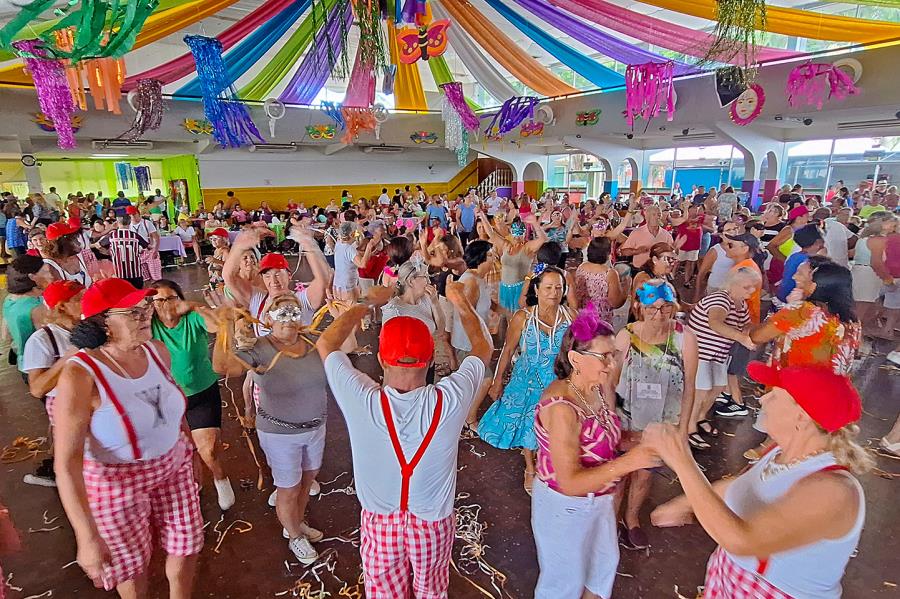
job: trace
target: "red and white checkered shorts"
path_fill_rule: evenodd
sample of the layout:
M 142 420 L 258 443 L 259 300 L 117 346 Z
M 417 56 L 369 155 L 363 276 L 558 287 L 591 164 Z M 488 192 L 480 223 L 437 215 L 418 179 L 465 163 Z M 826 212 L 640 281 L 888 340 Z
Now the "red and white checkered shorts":
M 722 548 L 718 547 L 710 558 L 707 568 L 703 599 L 793 599 L 790 595 L 786 594 L 755 573 L 745 569 L 735 563 Z
M 148 281 L 155 281 L 162 278 L 162 269 L 161 260 L 158 253 L 153 257 L 149 251 L 143 250 L 140 257 L 142 270 L 142 277 Z
M 412 569 L 414 594 L 417 599 L 444 599 L 448 598 L 449 570 L 451 555 L 455 534 L 455 515 L 436 521 L 425 521 L 408 512 L 395 512 L 389 515 L 381 515 L 363 510 L 361 515 L 360 546 L 366 594 L 367 599 L 406 599 L 409 595 L 409 576 Z
M 123 464 L 106 464 L 85 459 L 83 472 L 91 511 L 99 532 L 111 552 L 112 558 L 110 566 L 105 569 L 100 583 L 108 591 L 142 573 L 151 558 L 153 534 L 161 547 L 168 555 L 187 556 L 199 553 L 203 545 L 203 521 L 192 466 L 192 448 L 183 436 L 168 453 L 147 461 Z

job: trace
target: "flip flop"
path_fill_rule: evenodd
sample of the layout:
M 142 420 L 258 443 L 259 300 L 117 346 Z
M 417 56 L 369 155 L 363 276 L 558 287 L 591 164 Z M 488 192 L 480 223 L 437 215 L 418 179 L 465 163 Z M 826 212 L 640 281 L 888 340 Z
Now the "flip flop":
M 688 434 L 688 441 L 691 446 L 692 447 L 699 450 L 706 450 L 711 448 L 711 445 L 697 432 Z
M 698 431 L 704 434 L 709 435 L 715 438 L 719 436 L 719 431 L 711 421 L 707 419 L 705 419 L 697 422 Z

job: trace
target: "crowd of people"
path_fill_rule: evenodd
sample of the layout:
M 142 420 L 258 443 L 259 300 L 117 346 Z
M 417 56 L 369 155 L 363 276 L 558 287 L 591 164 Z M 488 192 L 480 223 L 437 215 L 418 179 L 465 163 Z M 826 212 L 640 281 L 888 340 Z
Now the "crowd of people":
M 877 186 L 851 193 L 842 184 L 819 198 L 789 185 L 754 210 L 729 186 L 657 198 L 641 193 L 571 202 L 565 194 L 479 197 L 474 188 L 454 199 L 408 187 L 369 201 L 345 193 L 325 207 L 243 208 L 233 193 L 209 210 L 192 210 L 157 193 L 148 199 L 35 193 L 25 202 L 4 194 L 5 247 L 11 253 L 2 318 L 15 364 L 32 395 L 44 402 L 53 433 L 53 453 L 24 482 L 56 487 L 77 541 L 77 563 L 97 586 L 131 599 L 148 596 L 147 566 L 155 547 L 166 553 L 165 572 L 173 599 L 190 597 L 204 536 L 197 484 L 209 475 L 221 510 L 235 506 L 236 496 L 222 458 L 222 380 L 243 379 L 241 426 L 254 433 L 277 489 L 270 497 L 291 555 L 306 566 L 320 559 L 315 545 L 326 536 L 306 515 L 323 461 L 342 448 L 326 447 L 329 391 L 348 427 L 356 493 L 361 506 L 360 551 L 367 598 L 446 597 L 455 530 L 454 507 L 459 439 L 474 439 L 524 455 L 521 493 L 531 494 L 531 521 L 540 572 L 534 596 L 540 599 L 610 598 L 621 548 L 636 550 L 650 546 L 646 529 L 698 522 L 718 544 L 706 570 L 705 597 L 795 599 L 840 597 L 843 572 L 857 546 L 866 511 L 858 476 L 872 467 L 869 455 L 855 440 L 862 402 L 849 379 L 860 347 L 878 337 L 897 343 L 900 309 L 900 247 L 896 188 Z M 718 419 L 750 418 L 766 437 L 758 446 L 741 448 L 752 467 L 739 476 L 710 483 L 694 459 L 719 437 Z M 190 246 L 210 277 L 201 298 L 162 275 L 159 233 L 171 230 Z M 654 470 L 665 465 L 676 474 L 685 494 L 653 509 L 649 523 L 641 520 Z M 353 365 L 368 330 L 377 330 L 376 355 L 384 378 Z M 900 418 L 880 441 L 880 450 L 900 457 Z M 887 360 L 900 366 L 896 345 Z M 194 469 L 196 455 L 210 474 Z

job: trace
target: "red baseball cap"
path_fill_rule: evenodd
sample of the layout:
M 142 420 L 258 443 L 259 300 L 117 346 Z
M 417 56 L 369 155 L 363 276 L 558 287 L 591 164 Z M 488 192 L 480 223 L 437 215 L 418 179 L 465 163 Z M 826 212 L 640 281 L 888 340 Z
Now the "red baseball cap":
M 425 323 L 418 319 L 406 316 L 401 316 L 389 319 L 382 327 L 379 339 L 379 355 L 383 363 L 392 366 L 408 368 L 422 368 L 428 366 L 434 354 L 434 340 L 431 333 Z
M 821 427 L 831 433 L 859 420 L 862 412 L 860 396 L 847 376 L 836 374 L 830 367 L 813 365 L 793 366 L 782 368 L 768 366 L 761 362 L 755 361 L 748 364 L 748 374 L 755 380 L 763 384 L 784 389 L 803 410 Z
M 42 296 L 44 301 L 48 308 L 53 309 L 58 305 L 71 299 L 86 288 L 78 282 L 65 280 L 51 282 L 43 292 Z
M 85 293 L 82 299 L 82 318 L 88 318 L 114 308 L 129 308 L 136 305 L 145 298 L 157 294 L 157 289 L 137 289 L 126 280 L 117 278 L 110 278 L 95 282 Z
M 134 206 L 129 206 L 125 209 L 126 214 L 130 215 L 139 214 L 139 213 L 138 209 Z
M 222 228 L 217 228 L 209 233 L 208 232 L 208 236 L 216 236 L 226 238 L 228 238 L 228 233 L 226 229 Z
M 263 256 L 259 263 L 259 272 L 262 273 L 267 270 L 274 269 L 282 269 L 289 270 L 290 268 L 287 260 L 281 253 L 270 253 Z
M 73 234 L 81 231 L 80 226 L 74 226 L 66 222 L 61 221 L 52 223 L 47 227 L 46 234 L 47 240 L 54 240 L 63 236 Z

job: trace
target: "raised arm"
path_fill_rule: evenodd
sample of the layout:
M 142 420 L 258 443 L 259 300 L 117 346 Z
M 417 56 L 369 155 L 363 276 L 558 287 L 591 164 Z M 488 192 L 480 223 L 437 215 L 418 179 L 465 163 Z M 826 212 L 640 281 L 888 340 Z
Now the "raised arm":
M 241 258 L 245 251 L 255 248 L 263 237 L 275 235 L 270 230 L 257 227 L 252 227 L 237 236 L 222 267 L 222 275 L 226 286 L 238 304 L 244 307 L 249 307 L 250 300 L 254 287 L 262 287 L 261 278 L 257 275 L 254 281 L 248 281 L 239 277 Z
M 299 227 L 291 227 L 291 238 L 298 242 L 309 264 L 313 278 L 308 284 L 307 291 L 307 298 L 312 308 L 316 310 L 323 305 L 326 295 L 326 290 L 331 287 L 332 271 L 310 230 Z
M 367 293 L 365 302 L 352 307 L 333 321 L 317 340 L 316 348 L 323 362 L 327 359 L 330 354 L 338 350 L 371 308 L 384 306 L 393 296 L 394 290 L 388 287 L 380 286 L 373 286 Z

